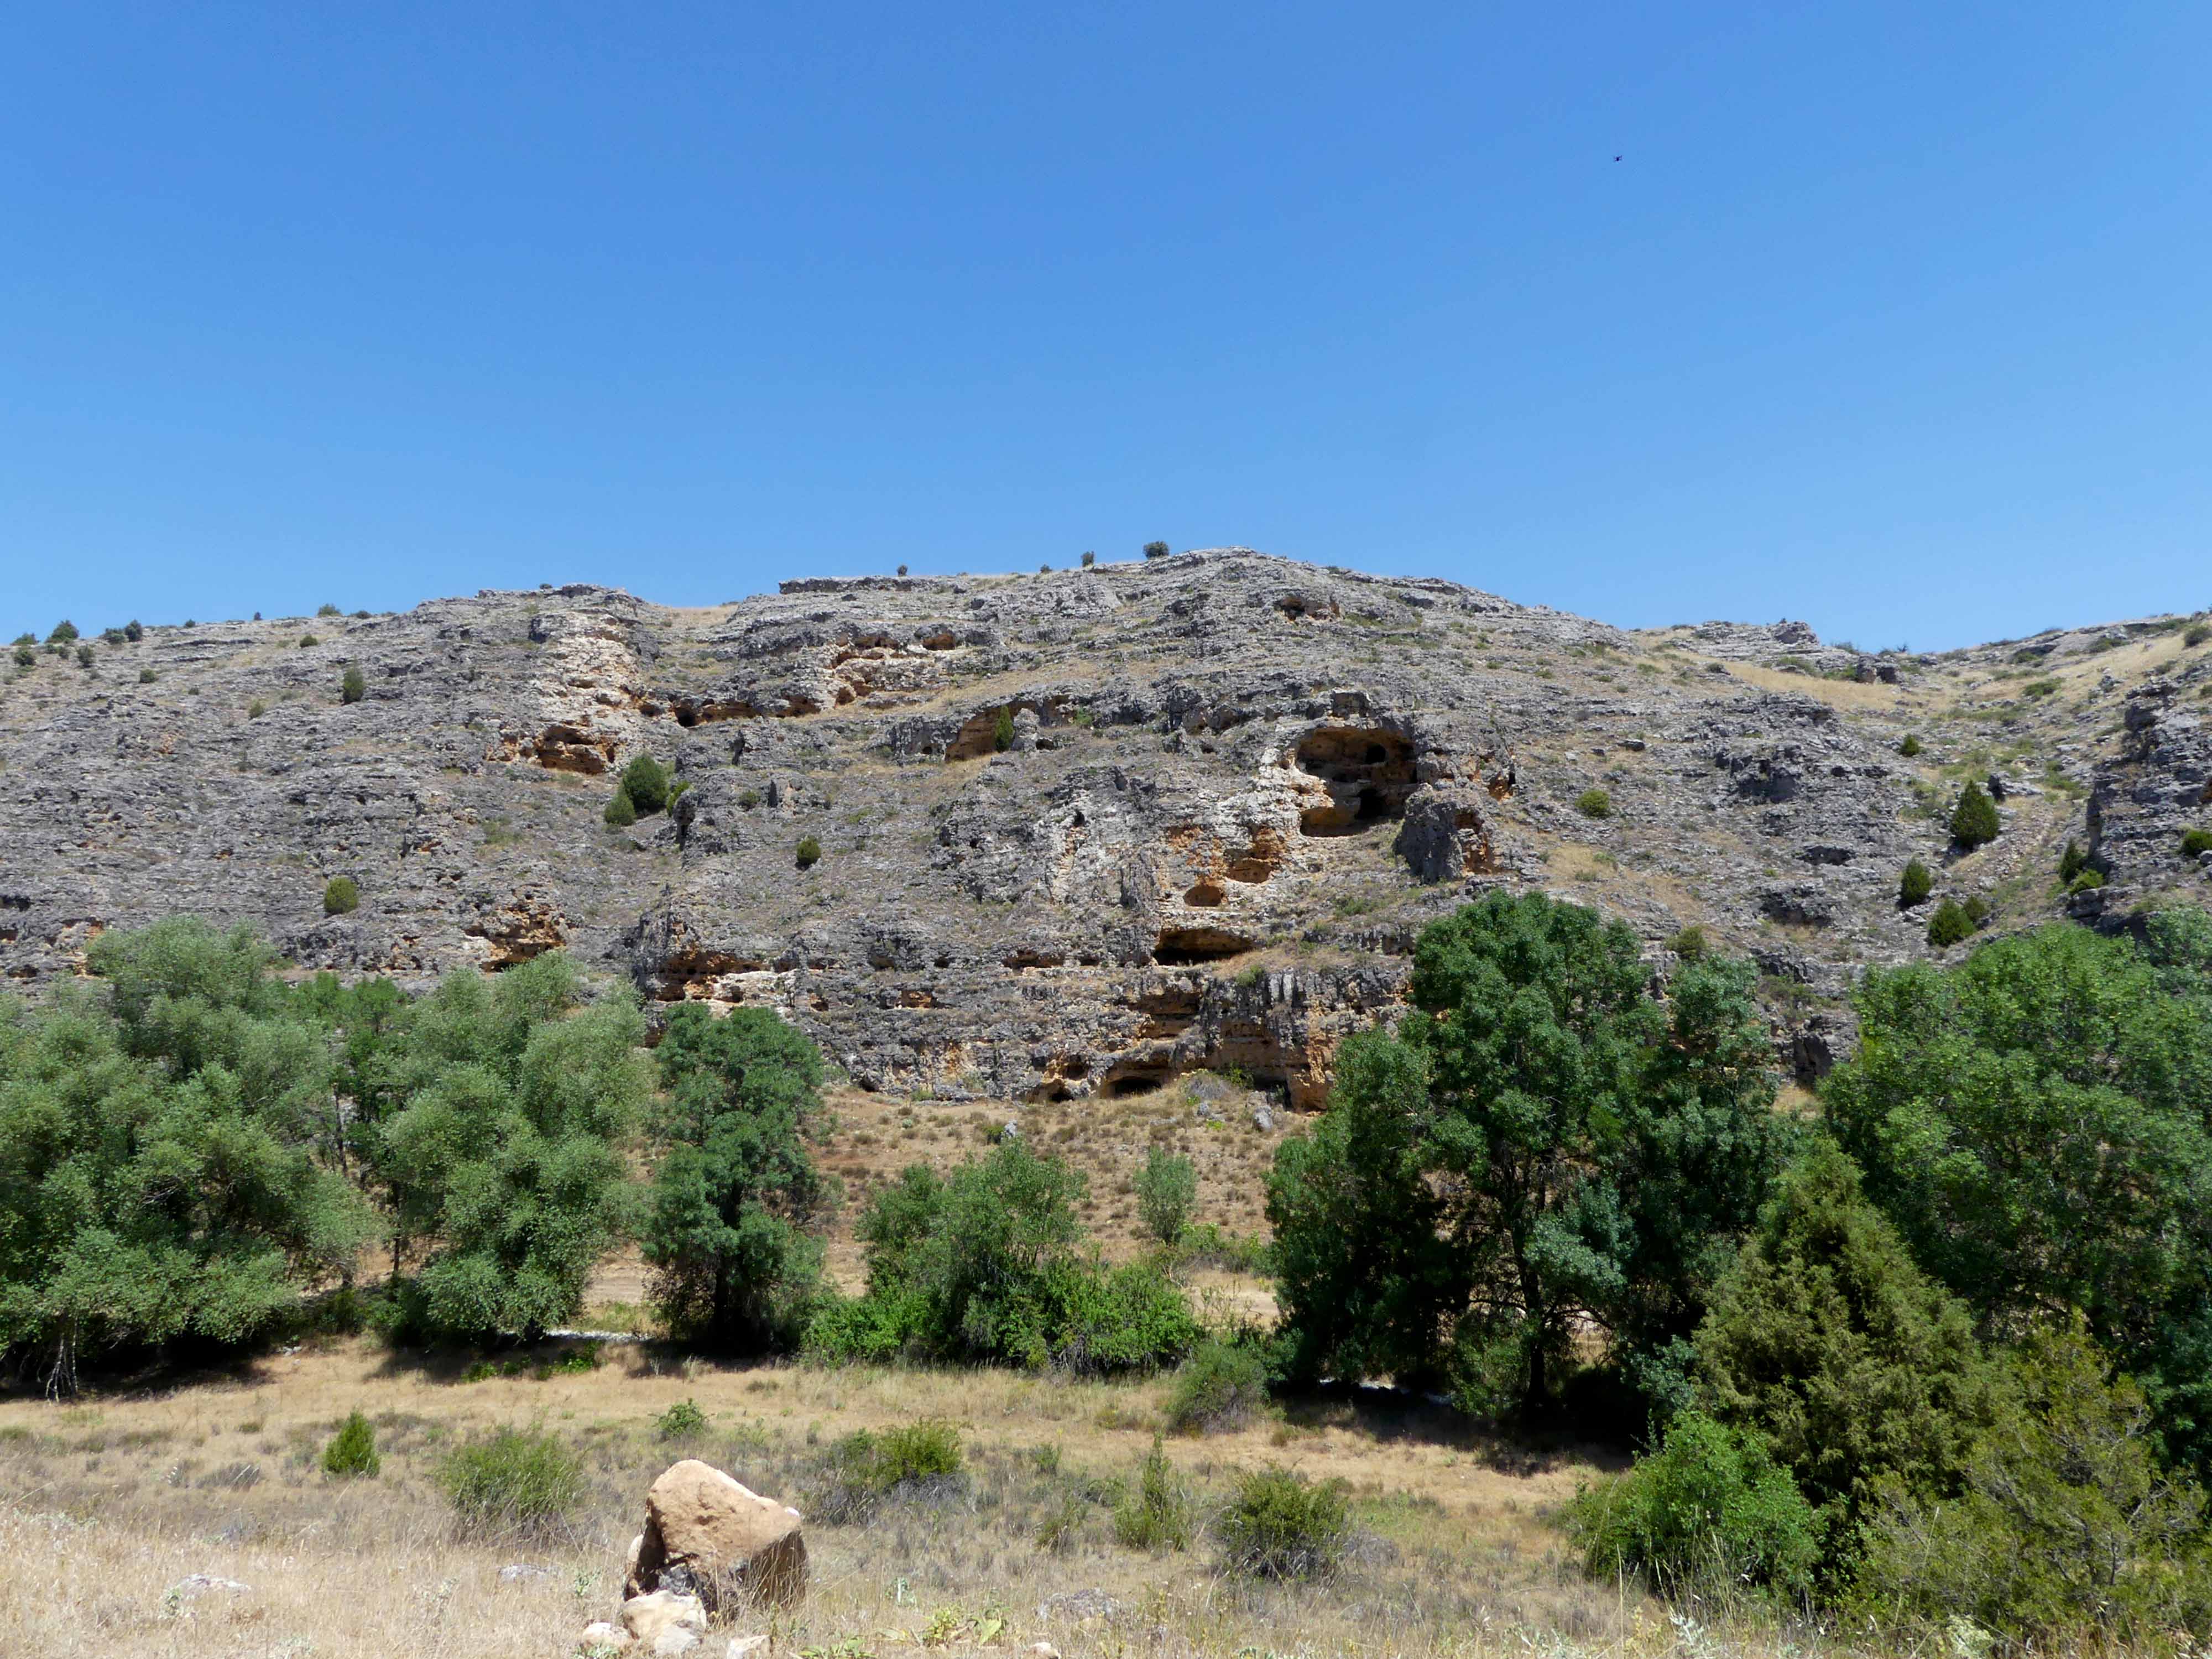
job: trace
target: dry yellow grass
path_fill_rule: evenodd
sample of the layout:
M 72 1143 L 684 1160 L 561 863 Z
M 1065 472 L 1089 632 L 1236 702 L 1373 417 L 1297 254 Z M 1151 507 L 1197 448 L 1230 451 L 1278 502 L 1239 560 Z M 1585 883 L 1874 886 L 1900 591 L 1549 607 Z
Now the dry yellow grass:
M 422 1368 L 363 1339 L 269 1358 L 218 1378 L 64 1407 L 21 1399 L 0 1403 L 0 1628 L 9 1656 L 316 1656 L 318 1659 L 566 1653 L 586 1620 L 612 1611 L 623 1549 L 652 1476 L 676 1455 L 695 1452 L 804 1507 L 829 1443 L 851 1431 L 939 1417 L 959 1425 L 971 1472 L 964 1492 L 937 1503 L 890 1504 L 863 1525 L 809 1527 L 814 1586 L 777 1646 L 887 1656 L 926 1644 L 973 1647 L 982 1619 L 1002 1619 L 1000 1650 L 1049 1638 L 1066 1655 L 1355 1652 L 1381 1656 L 1580 1649 L 1660 1652 L 1673 1641 L 1664 1618 L 1638 1596 L 1583 1581 L 1551 1516 L 1595 1464 L 1574 1449 L 1536 1452 L 1482 1435 L 1448 1412 L 1389 1402 L 1312 1402 L 1228 1435 L 1164 1443 L 1202 1511 L 1243 1471 L 1276 1462 L 1351 1486 L 1363 1540 L 1337 1578 L 1308 1586 L 1260 1586 L 1218 1571 L 1202 1538 L 1189 1553 L 1152 1555 L 1116 1546 L 1097 1483 L 1132 1478 L 1155 1432 L 1168 1381 L 1109 1383 L 1018 1375 L 677 1364 L 641 1347 L 616 1348 L 591 1372 L 461 1382 L 458 1369 Z M 585 1451 L 590 1498 L 558 1538 L 501 1542 L 458 1539 L 433 1480 L 436 1459 L 454 1442 L 506 1424 L 543 1425 Z M 357 1407 L 377 1420 L 385 1462 L 378 1479 L 334 1482 L 319 1470 L 319 1450 L 343 1414 Z M 669 1406 L 689 1398 L 710 1417 L 697 1444 L 663 1445 L 652 1425 Z M 1080 1517 L 1070 1547 L 1049 1551 L 1037 1540 L 1044 1518 L 1066 1507 Z M 244 1582 L 248 1592 L 179 1593 L 191 1573 Z M 510 1562 L 547 1570 L 517 1583 L 499 1577 Z

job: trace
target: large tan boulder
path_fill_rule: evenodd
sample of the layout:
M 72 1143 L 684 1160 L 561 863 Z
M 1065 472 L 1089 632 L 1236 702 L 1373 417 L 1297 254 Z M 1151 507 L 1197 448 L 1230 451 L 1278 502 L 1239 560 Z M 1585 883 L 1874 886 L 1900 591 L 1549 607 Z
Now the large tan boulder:
M 634 1547 L 625 1594 L 632 1596 L 662 1589 L 696 1595 L 712 1617 L 726 1620 L 746 1604 L 791 1607 L 804 1596 L 808 1560 L 798 1510 L 754 1493 L 729 1475 L 696 1459 L 673 1464 L 656 1480 L 648 1493 L 645 1528 Z

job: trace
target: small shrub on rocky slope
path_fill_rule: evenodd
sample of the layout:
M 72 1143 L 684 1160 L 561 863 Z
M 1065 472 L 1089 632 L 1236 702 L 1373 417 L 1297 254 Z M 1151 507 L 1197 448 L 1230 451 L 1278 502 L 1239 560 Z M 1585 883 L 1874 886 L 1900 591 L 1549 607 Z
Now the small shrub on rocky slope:
M 1923 861 L 1915 857 L 1908 862 L 1899 876 L 1899 903 L 1901 908 L 1912 908 L 1925 902 L 1933 893 L 1933 875 Z
M 2212 852 L 2212 828 L 2198 826 L 2191 828 L 2184 833 L 2181 842 L 2181 850 L 2185 857 L 2196 858 L 2208 852 Z
M 799 869 L 809 869 L 822 858 L 822 850 L 817 838 L 810 835 L 801 838 L 795 849 L 795 862 Z
M 609 827 L 619 829 L 630 827 L 636 823 L 638 815 L 635 806 L 626 789 L 618 786 L 603 812 L 603 820 Z
M 1587 818 L 1601 819 L 1611 816 L 1613 808 L 1608 792 L 1601 788 L 1593 787 L 1585 790 L 1578 796 L 1576 804 L 1577 811 Z
M 358 908 L 360 896 L 357 885 L 351 878 L 341 875 L 333 878 L 327 883 L 323 896 L 323 907 L 327 916 L 350 913 Z
M 349 665 L 343 673 L 341 684 L 341 701 L 346 704 L 358 703 L 366 695 L 366 678 L 358 665 Z
M 1970 781 L 1962 790 L 1948 824 L 1954 839 L 1969 852 L 1996 839 L 2002 826 L 1995 803 L 1978 784 Z
M 1966 908 L 1953 899 L 1947 897 L 1941 902 L 1928 925 L 1926 937 L 1929 945 L 1937 949 L 1947 949 L 1972 937 L 1977 930 L 1973 921 Z
M 641 754 L 631 760 L 622 771 L 619 791 L 628 796 L 638 815 L 648 816 L 665 809 L 671 797 L 671 779 L 667 769 L 650 754 Z
M 656 1437 L 664 1443 L 691 1439 L 705 1433 L 708 1425 L 708 1415 L 689 1397 L 667 1407 L 655 1421 Z

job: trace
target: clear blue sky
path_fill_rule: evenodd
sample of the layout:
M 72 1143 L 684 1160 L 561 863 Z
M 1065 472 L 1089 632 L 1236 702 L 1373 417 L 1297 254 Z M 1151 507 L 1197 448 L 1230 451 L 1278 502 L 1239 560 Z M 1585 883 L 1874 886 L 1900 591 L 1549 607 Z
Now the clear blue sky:
M 17 7 L 0 63 L 0 627 L 399 606 L 445 592 L 587 578 L 671 602 L 720 601 L 796 574 L 1003 569 L 1224 542 L 1384 571 L 1435 574 L 1626 623 L 1802 615 L 1830 636 L 1932 648 L 2074 621 L 2212 605 L 2212 7 L 2074 3 L 1995 5 L 811 6 Z

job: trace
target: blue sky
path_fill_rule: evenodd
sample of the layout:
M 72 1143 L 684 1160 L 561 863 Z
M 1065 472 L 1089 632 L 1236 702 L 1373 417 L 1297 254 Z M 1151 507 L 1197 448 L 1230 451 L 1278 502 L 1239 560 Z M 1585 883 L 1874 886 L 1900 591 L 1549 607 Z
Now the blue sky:
M 1803 616 L 1828 636 L 1933 648 L 2072 622 L 2212 604 L 2212 7 L 2106 5 L 1206 7 L 50 7 L 13 13 L 0 76 L 0 628 L 393 607 L 481 586 L 597 579 L 667 602 L 715 602 L 801 574 L 1006 569 L 1225 542 L 1378 570 L 1437 574 L 1624 623 Z

